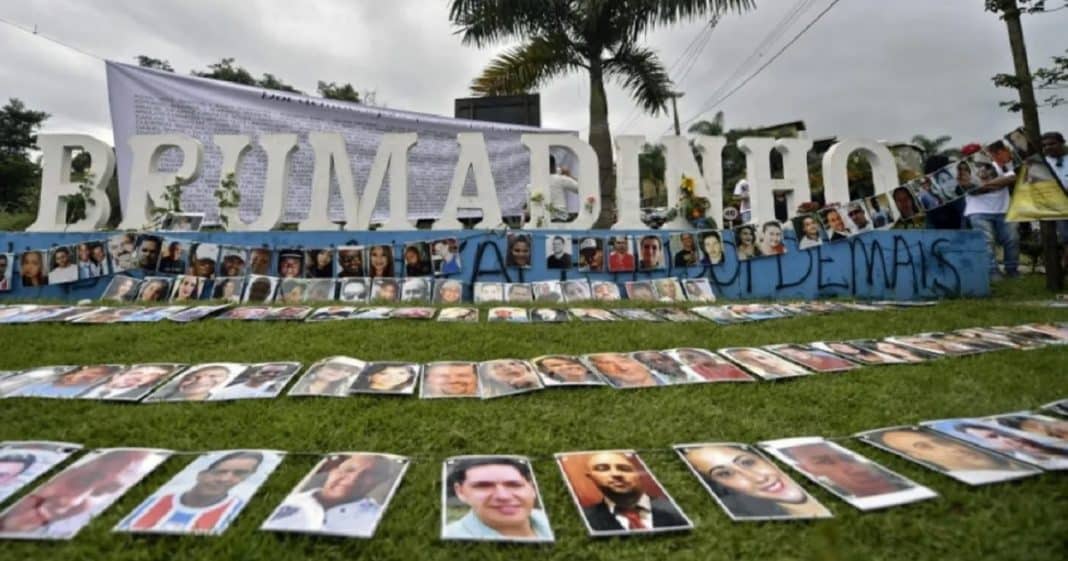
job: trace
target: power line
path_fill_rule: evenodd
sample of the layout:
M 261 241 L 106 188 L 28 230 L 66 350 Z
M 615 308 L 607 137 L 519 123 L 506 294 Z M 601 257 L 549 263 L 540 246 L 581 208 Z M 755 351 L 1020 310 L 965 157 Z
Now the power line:
M 72 50 L 81 54 L 105 62 L 105 58 L 75 46 L 45 35 L 38 32 L 36 25 L 32 28 L 24 26 L 1 17 L 0 22 L 28 34 L 48 41 L 65 48 Z

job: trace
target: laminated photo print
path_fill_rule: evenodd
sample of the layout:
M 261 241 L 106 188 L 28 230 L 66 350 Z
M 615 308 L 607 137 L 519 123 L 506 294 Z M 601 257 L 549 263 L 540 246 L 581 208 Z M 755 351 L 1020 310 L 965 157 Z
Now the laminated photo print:
M 992 331 L 1009 335 L 1010 336 L 1025 339 L 1042 346 L 1053 344 L 1060 344 L 1058 339 L 1044 332 L 1031 329 L 1027 329 L 1021 326 L 995 326 L 987 328 Z
M 971 354 L 978 352 L 976 348 L 966 344 L 953 341 L 948 341 L 934 333 L 924 333 L 919 335 L 890 337 L 884 340 L 890 343 L 925 352 L 937 356 L 957 356 Z
M 0 441 L 0 502 L 5 501 L 19 491 L 82 449 L 81 445 L 61 442 L 41 441 Z
M 340 452 L 326 455 L 289 494 L 260 527 L 260 530 L 311 534 L 353 538 L 371 538 L 390 503 L 406 472 L 410 462 L 406 457 L 387 454 L 360 452 Z
M 169 212 L 164 217 L 160 225 L 159 231 L 164 232 L 199 232 L 205 217 L 204 213 Z
M 221 245 L 220 250 L 219 265 L 216 273 L 216 277 L 242 277 L 249 273 L 247 265 L 249 258 L 249 253 L 248 249 L 240 246 L 226 245 Z
M 680 302 L 685 301 L 685 295 L 682 287 L 678 279 L 674 277 L 655 279 L 653 283 L 654 290 L 657 300 L 663 302 Z
M 571 252 L 572 244 L 570 235 L 554 234 L 546 237 L 545 248 L 546 246 L 546 268 L 551 270 L 570 269 L 573 261 Z
M 522 456 L 504 456 L 468 455 L 448 458 L 443 464 L 442 485 L 442 524 L 441 539 L 521 543 L 553 543 L 554 537 L 529 459 Z
M 697 278 L 693 279 L 682 279 L 683 294 L 688 302 L 708 303 L 716 302 L 716 297 L 709 281 L 707 278 Z
M 356 245 L 354 246 L 342 246 L 337 248 L 337 259 L 335 272 L 335 276 L 339 278 L 356 278 L 365 276 L 365 250 L 364 246 Z
M 109 260 L 106 253 L 105 242 L 101 241 L 89 241 L 75 244 L 74 249 L 76 262 L 79 273 L 79 279 L 84 279 L 97 278 L 111 273 Z M 14 264 L 13 260 L 7 262 Z M 0 277 L 4 276 L 0 273 Z
M 555 457 L 573 500 L 591 537 L 600 537 L 645 534 L 692 530 L 693 524 L 649 470 L 634 450 L 607 450 L 599 451 L 558 453 Z
M 50 312 L 29 320 L 33 323 L 51 323 L 66 322 L 86 314 L 106 308 L 102 306 L 57 306 Z
M 149 363 L 132 365 L 114 374 L 103 383 L 98 385 L 79 395 L 79 399 L 89 399 L 111 401 L 136 402 L 141 400 L 155 389 L 187 366 L 183 364 L 167 363 Z
M 314 309 L 307 306 L 286 306 L 270 308 L 269 312 L 262 319 L 269 321 L 302 321 L 312 313 Z
M 134 448 L 94 449 L 0 513 L 0 539 L 69 540 L 88 524 L 171 455 L 169 450 Z
M 363 307 L 358 309 L 349 319 L 366 320 L 380 320 L 389 319 L 394 309 L 390 307 Z
M 278 277 L 255 275 L 249 275 L 246 280 L 242 302 L 255 304 L 272 302 L 280 280 Z
M 567 355 L 546 355 L 535 358 L 532 362 L 544 386 L 603 386 L 606 382 L 578 357 Z
M 163 240 L 162 250 L 158 264 L 158 272 L 173 275 L 183 274 L 190 269 L 191 249 L 191 242 L 180 239 L 167 238 Z
M 719 349 L 719 353 L 762 379 L 773 380 L 810 375 L 810 371 L 758 348 L 743 348 L 736 347 Z
M 367 269 L 367 276 L 373 278 L 389 278 L 395 276 L 394 269 L 393 249 L 391 245 L 383 245 L 371 245 L 368 250 Z
M 704 382 L 705 380 L 691 371 L 682 367 L 681 363 L 675 360 L 673 356 L 664 352 L 652 350 L 632 352 L 629 356 L 649 369 L 653 376 L 658 379 L 660 385 L 671 385 Z
M 529 283 L 504 283 L 505 301 L 511 303 L 526 303 L 533 302 L 533 289 Z
M 613 308 L 612 312 L 622 318 L 628 320 L 637 321 L 660 322 L 666 321 L 663 318 L 646 309 L 640 308 Z
M 563 303 L 564 299 L 561 281 L 553 280 L 551 281 L 541 281 L 531 283 L 535 301 L 545 304 Z
M 349 395 L 349 390 L 362 370 L 367 366 L 367 362 L 354 358 L 342 356 L 336 356 L 314 363 L 289 391 L 288 396 L 315 396 L 344 397 Z
M 229 381 L 226 385 L 212 393 L 209 400 L 214 401 L 220 401 L 244 399 L 267 399 L 277 397 L 288 383 L 299 371 L 302 363 L 296 362 L 271 362 L 251 365 L 240 374 Z
M 922 225 L 925 213 L 924 208 L 916 197 L 915 191 L 906 184 L 893 189 L 890 194 L 897 219 L 895 224 L 899 227 L 905 228 L 915 226 Z
M 704 382 L 756 382 L 755 378 L 739 367 L 722 357 L 706 350 L 694 348 L 677 348 L 664 351 L 663 352 L 681 365 L 682 369 Z
M 175 314 L 185 310 L 185 306 L 178 305 L 176 306 L 148 307 L 124 316 L 118 320 L 121 323 L 153 323 L 162 321 L 170 317 Z
M 118 323 L 127 317 L 144 311 L 145 307 L 135 306 L 133 307 L 103 307 L 85 314 L 70 319 L 68 323 L 77 324 L 103 324 Z
M 464 284 L 462 281 L 450 279 L 437 279 L 434 284 L 434 289 L 433 304 L 454 305 L 462 302 L 464 289 Z
M 735 253 L 739 261 L 744 261 L 758 257 L 762 255 L 757 238 L 757 226 L 752 224 L 748 224 L 736 227 L 733 231 L 735 244 Z
M 959 169 L 958 165 L 962 164 L 967 168 L 967 162 L 963 161 L 951 163 L 931 174 L 930 177 L 940 197 L 943 201 L 948 202 L 964 196 L 964 190 L 958 182 Z
M 579 272 L 601 272 L 605 271 L 605 260 L 604 239 L 593 237 L 584 237 L 579 239 L 578 245 L 579 251 L 577 265 Z
M 987 417 L 983 419 L 1009 429 L 1019 432 L 1036 439 L 1044 439 L 1057 444 L 1068 445 L 1068 421 L 1028 411 L 1019 411 Z
M 537 323 L 560 323 L 567 322 L 569 318 L 567 309 L 559 308 L 535 308 L 530 310 L 530 321 Z
M 506 238 L 507 242 L 507 253 L 505 259 L 506 266 L 520 268 L 530 268 L 533 256 L 533 238 L 530 234 L 516 233 L 509 233 Z
M 905 185 L 912 193 L 914 197 L 920 204 L 921 210 L 926 211 L 932 210 L 945 204 L 949 201 L 943 199 L 943 195 L 933 181 L 930 176 L 925 176 L 909 182 Z
M 751 321 L 746 317 L 735 313 L 728 308 L 723 306 L 698 306 L 690 309 L 690 312 L 721 325 L 729 325 Z
M 660 235 L 648 234 L 639 237 L 637 242 L 638 246 L 638 270 L 643 271 L 653 271 L 665 268 L 663 245 Z
M 869 351 L 896 358 L 905 363 L 920 363 L 938 358 L 938 355 L 917 349 L 911 349 L 887 341 L 867 339 L 860 339 L 847 342 L 854 347 L 865 351 Z
M 489 309 L 487 313 L 487 321 L 492 322 L 525 323 L 529 321 L 526 308 L 510 307 L 495 307 Z
M 432 252 L 432 267 L 435 275 L 444 276 L 458 274 L 463 271 L 460 256 L 460 245 L 457 238 L 443 238 L 431 242 Z
M 561 285 L 565 302 L 570 303 L 584 302 L 592 299 L 591 287 L 589 282 L 583 278 L 579 280 L 570 280 L 562 281 Z
M 844 210 L 836 206 L 832 206 L 819 210 L 817 214 L 820 218 L 827 240 L 831 242 L 848 239 L 854 233 L 851 222 L 847 222 L 848 219 Z
M 142 234 L 137 237 L 135 250 L 136 268 L 140 269 L 148 273 L 153 273 L 157 271 L 163 247 L 163 238 L 159 236 L 147 234 Z
M 962 337 L 974 339 L 978 339 L 990 344 L 994 344 L 1006 349 L 1012 349 L 1029 350 L 1042 347 L 1044 345 L 1033 340 L 1018 337 L 1008 333 L 999 332 L 984 328 L 966 328 L 956 330 L 953 333 Z
M 1047 470 L 1068 470 L 1068 445 L 1058 445 L 1056 440 L 1032 438 L 1028 433 L 1013 430 L 988 421 L 968 418 L 958 418 L 922 422 L 922 426 L 980 447 Z
M 279 304 L 294 305 L 300 304 L 305 301 L 308 290 L 308 279 L 298 278 L 284 278 L 279 281 L 278 288 L 275 295 L 274 302 Z
M 809 345 L 811 348 L 831 353 L 856 363 L 863 365 L 870 366 L 890 364 L 903 364 L 904 360 L 893 356 L 884 354 L 880 352 L 869 350 L 858 347 L 846 342 L 836 341 L 829 342 L 814 342 Z
M 66 399 L 75 398 L 106 382 L 110 377 L 123 370 L 125 366 L 113 364 L 98 364 L 96 365 L 81 366 L 68 370 L 58 372 L 54 375 L 23 386 L 12 392 L 8 393 L 5 397 L 29 397 Z
M 420 386 L 420 398 L 425 399 L 448 398 L 480 398 L 480 377 L 478 376 L 476 363 L 470 362 L 433 362 L 425 365 L 422 371 L 422 380 Z
M 0 292 L 6 292 L 11 290 L 13 286 L 12 276 L 15 265 L 15 253 L 0 253 Z
M 305 321 L 310 322 L 318 322 L 344 320 L 350 319 L 351 315 L 356 311 L 356 307 L 346 306 L 331 306 L 316 309 Z
M 1068 417 L 1068 399 L 1063 399 L 1040 406 L 1042 410 L 1051 412 L 1058 415 Z
M 244 290 L 245 277 L 216 277 L 213 282 L 211 295 L 212 299 L 221 300 L 232 303 L 237 303 L 241 301 Z
M 233 380 L 248 369 L 248 365 L 233 363 L 207 363 L 191 366 L 162 386 L 146 398 L 144 402 L 175 402 L 206 401 L 210 400 Z
M 683 309 L 671 308 L 655 308 L 650 311 L 667 321 L 672 322 L 692 322 L 701 321 L 700 317 L 694 315 Z
M 410 242 L 405 245 L 404 254 L 404 268 L 406 277 L 417 277 L 430 276 L 432 272 L 431 251 L 429 243 L 424 241 Z
M 674 268 L 682 268 L 699 266 L 701 263 L 701 254 L 697 244 L 696 238 L 694 232 L 683 232 L 670 235 L 669 241 L 671 252 L 671 258 Z
M 335 266 L 334 252 L 332 248 L 318 248 L 314 249 L 306 249 L 304 253 L 304 277 L 310 279 L 329 279 L 334 276 Z
M 196 276 L 188 275 L 179 275 L 174 280 L 169 300 L 172 302 L 183 302 L 200 299 L 205 283 L 204 279 Z
M 394 319 L 423 320 L 429 320 L 433 318 L 436 310 L 431 307 L 397 307 L 391 312 L 389 318 Z
M 593 322 L 606 321 L 619 321 L 621 318 L 608 310 L 593 308 L 569 308 L 569 312 L 572 318 L 582 321 L 589 321 Z
M 477 322 L 479 319 L 479 311 L 477 308 L 465 307 L 448 307 L 442 308 L 438 311 L 437 321 L 444 322 Z
M 21 286 L 26 287 L 40 287 L 49 284 L 47 251 L 30 250 L 24 252 L 19 255 L 19 266 Z
M 606 352 L 583 355 L 582 359 L 588 365 L 610 385 L 618 389 L 624 389 L 659 386 L 664 384 L 664 379 L 655 375 L 651 369 L 627 353 Z
M 885 193 L 871 196 L 864 199 L 867 211 L 871 221 L 872 228 L 879 230 L 888 229 L 894 225 L 895 217 L 889 195 Z
M 369 288 L 369 279 L 358 277 L 356 278 L 347 278 L 339 280 L 338 285 L 338 298 L 341 302 L 358 303 L 367 303 L 370 291 Z
M 783 358 L 800 365 L 814 372 L 821 373 L 839 372 L 852 370 L 858 368 L 857 364 L 831 353 L 803 344 L 779 344 L 762 347 L 766 350 Z
M 337 288 L 337 282 L 333 279 L 315 278 L 317 279 L 305 279 L 305 287 L 304 302 L 322 302 L 335 300 L 335 296 Z
M 271 266 L 273 261 L 273 251 L 265 246 L 258 248 L 253 248 L 249 250 L 249 257 L 248 274 L 253 275 L 259 275 L 266 276 L 270 275 L 272 270 Z
M 540 377 L 528 361 L 514 359 L 499 359 L 479 363 L 477 369 L 481 391 L 481 397 L 485 399 L 518 394 L 543 389 Z
M 421 365 L 412 363 L 398 362 L 374 362 L 367 365 L 360 373 L 350 388 L 351 393 L 385 394 L 402 395 L 414 395 L 421 371 Z
M 121 233 L 109 237 L 107 241 L 107 248 L 112 272 L 117 273 L 130 270 L 135 270 L 140 268 L 137 249 L 137 236 L 133 233 Z
M 224 304 L 220 305 L 207 305 L 192 307 L 171 315 L 166 318 L 167 320 L 182 323 L 188 323 L 200 320 L 214 315 L 229 308 L 229 304 Z
M 504 296 L 503 283 L 495 282 L 476 282 L 474 285 L 474 299 L 475 303 L 483 303 L 504 302 Z
M 218 316 L 216 320 L 234 320 L 255 321 L 264 319 L 270 313 L 272 308 L 267 306 L 243 306 L 231 309 Z
M 783 254 L 787 252 L 786 246 L 784 242 L 784 235 L 782 223 L 776 220 L 764 221 L 759 227 L 758 236 L 758 245 L 760 255 L 766 256 Z
M 1019 326 L 1017 327 L 1021 330 L 1035 332 L 1049 336 L 1051 344 L 1057 344 L 1061 345 L 1068 344 L 1068 324 L 1042 323 L 1032 323 Z
M 16 397 L 22 389 L 37 386 L 47 385 L 64 373 L 74 370 L 78 366 L 66 365 L 41 367 L 24 370 L 7 376 L 0 380 L 0 398 Z
M 59 246 L 51 248 L 48 252 L 48 284 L 52 285 L 69 283 L 78 281 L 78 267 L 76 264 L 71 246 Z
M 656 292 L 651 281 L 625 281 L 624 286 L 627 299 L 637 301 L 653 302 L 657 300 Z
M 431 302 L 431 291 L 432 279 L 428 278 L 406 278 L 401 285 L 401 301 L 406 302 Z
M 630 272 L 635 270 L 635 266 L 636 260 L 633 251 L 633 241 L 631 236 L 618 235 L 607 238 L 605 244 L 608 249 L 607 264 L 607 268 L 608 272 Z
M 828 518 L 833 516 L 827 508 L 776 465 L 754 447 L 745 443 L 710 443 L 681 444 L 673 446 L 674 450 L 731 519 L 735 521 L 787 520 L 802 520 Z
M 766 304 L 755 303 L 751 304 L 744 304 L 728 305 L 727 308 L 736 314 L 752 321 L 761 321 L 788 317 L 788 314 L 782 309 L 777 306 Z
M 116 275 L 110 281 L 101 297 L 101 300 L 108 300 L 123 303 L 133 301 L 139 293 L 139 289 L 140 280 L 124 275 Z
M 724 246 L 722 236 L 719 231 L 711 230 L 699 232 L 698 237 L 700 242 L 701 252 L 701 265 L 706 266 L 718 265 L 723 262 L 724 254 Z
M 868 511 L 916 502 L 937 497 L 937 493 L 902 476 L 848 449 L 819 437 L 797 437 L 757 443 L 761 448 L 810 480 L 859 510 Z
M 280 249 L 278 252 L 278 262 L 274 273 L 281 278 L 299 278 L 303 276 L 305 265 L 305 256 L 303 251 L 299 249 Z
M 864 200 L 859 200 L 851 201 L 846 207 L 846 211 L 849 221 L 852 225 L 852 231 L 854 235 L 874 230 L 872 219 L 869 215 Z
M 118 532 L 189 535 L 221 535 L 245 507 L 259 488 L 284 458 L 284 452 L 270 450 L 226 450 L 205 453 L 199 456 L 120 521 L 112 531 Z
M 792 225 L 797 237 L 797 246 L 799 250 L 806 250 L 823 244 L 823 229 L 820 223 L 819 218 L 816 214 L 803 214 L 794 217 L 792 220 Z
M 1040 469 L 999 454 L 973 446 L 964 442 L 921 427 L 911 426 L 899 426 L 863 432 L 855 435 L 861 441 L 899 456 L 968 485 L 982 485 L 1018 479 L 1042 473 Z
M 188 272 L 191 274 L 208 279 L 214 278 L 220 254 L 220 245 L 212 243 L 193 243 L 191 247 L 191 257 Z

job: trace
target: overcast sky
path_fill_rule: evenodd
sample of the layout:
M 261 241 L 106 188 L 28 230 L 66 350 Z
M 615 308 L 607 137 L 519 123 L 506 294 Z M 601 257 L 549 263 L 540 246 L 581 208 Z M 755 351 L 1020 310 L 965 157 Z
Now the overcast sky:
M 750 127 L 804 119 L 813 138 L 835 135 L 907 141 L 913 134 L 953 135 L 955 145 L 997 137 L 1020 124 L 1019 117 L 997 106 L 998 101 L 1012 98 L 1014 91 L 994 89 L 990 76 L 1013 69 L 1004 23 L 983 9 L 983 0 L 843 0 L 771 66 L 719 106 L 710 99 L 792 9 L 803 4 L 808 9 L 729 85 L 737 85 L 833 0 L 759 0 L 756 11 L 723 18 L 687 74 L 679 63 L 671 73 L 684 95 L 678 108 L 683 121 L 724 110 L 729 127 Z M 454 97 L 467 97 L 470 81 L 504 45 L 482 50 L 462 45 L 448 21 L 446 0 L 317 0 L 313 2 L 185 0 L 87 2 L 83 0 L 33 0 L 2 3 L 0 17 L 103 58 L 132 63 L 139 53 L 167 60 L 181 73 L 203 68 L 223 57 L 233 57 L 256 76 L 269 72 L 307 92 L 314 92 L 318 80 L 353 83 L 359 89 L 376 90 L 378 100 L 392 108 L 451 115 Z M 86 132 L 111 141 L 104 63 L 0 23 L 0 101 L 17 96 L 30 107 L 51 113 L 47 132 Z M 542 89 L 543 127 L 588 130 L 588 80 L 576 73 Z M 1068 9 L 1023 18 L 1032 68 L 1050 64 L 1050 57 L 1067 49 Z M 608 91 L 612 134 L 642 134 L 656 139 L 671 127 L 670 116 L 637 116 L 627 94 L 613 84 Z M 643 41 L 659 52 L 666 66 L 676 63 L 707 22 L 697 21 L 654 31 Z M 1068 131 L 1068 105 L 1041 112 L 1044 129 Z

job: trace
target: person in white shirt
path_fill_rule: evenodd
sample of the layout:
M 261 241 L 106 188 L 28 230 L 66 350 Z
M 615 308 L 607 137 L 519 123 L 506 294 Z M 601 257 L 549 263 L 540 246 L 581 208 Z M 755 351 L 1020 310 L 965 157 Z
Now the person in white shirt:
M 48 276 L 49 280 L 49 284 L 56 284 L 73 282 L 78 280 L 78 269 L 76 265 L 71 262 L 71 256 L 69 248 L 65 247 L 58 247 L 52 251 L 52 265 Z
M 549 198 L 551 221 L 556 222 L 565 222 L 570 220 L 572 216 L 577 215 L 578 210 L 577 206 L 579 185 L 577 181 L 571 177 L 569 170 L 566 166 L 559 166 L 550 177 L 549 192 Z
M 745 224 L 749 223 L 751 219 L 750 194 L 750 186 L 746 178 L 741 178 L 735 185 L 733 194 L 739 201 L 739 209 L 741 216 L 741 222 Z
M 1019 238 L 1015 225 L 1006 223 L 1005 218 L 1009 205 L 1009 189 L 1015 182 L 1015 172 L 1010 170 L 1011 162 L 1011 154 L 1003 142 L 999 141 L 987 147 L 987 151 L 992 155 L 1000 176 L 981 182 L 979 186 L 968 191 L 966 195 L 964 215 L 972 229 L 980 230 L 984 235 L 989 249 L 990 269 L 991 279 L 1000 278 L 997 262 L 996 248 L 1000 245 L 1003 251 L 1005 274 L 1010 277 L 1017 277 L 1019 260 Z
M 1059 180 L 1063 188 L 1068 189 L 1068 152 L 1066 148 L 1064 136 L 1059 132 L 1052 131 L 1043 134 L 1041 138 L 1042 151 L 1047 161 Z M 1062 268 L 1068 268 L 1068 220 L 1058 220 L 1056 224 L 1058 239 L 1062 246 L 1061 250 Z

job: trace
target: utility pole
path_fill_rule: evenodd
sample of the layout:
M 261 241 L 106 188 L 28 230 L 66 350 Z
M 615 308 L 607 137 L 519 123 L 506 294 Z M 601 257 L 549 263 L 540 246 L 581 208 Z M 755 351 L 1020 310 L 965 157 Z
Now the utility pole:
M 670 94 L 672 102 L 672 107 L 674 118 L 674 130 L 676 136 L 681 136 L 680 124 L 677 107 L 677 99 L 683 97 L 685 94 L 681 92 L 673 92 Z
M 1031 146 L 1041 147 L 1041 132 L 1037 106 L 1020 17 L 1021 13 L 1017 0 L 997 0 L 997 6 L 1006 24 L 1018 87 L 1024 130 Z M 1063 280 L 1055 222 L 1045 220 L 1040 222 L 1040 231 L 1043 248 L 1043 258 L 1046 274 L 1046 288 L 1051 291 L 1059 291 L 1063 289 Z

